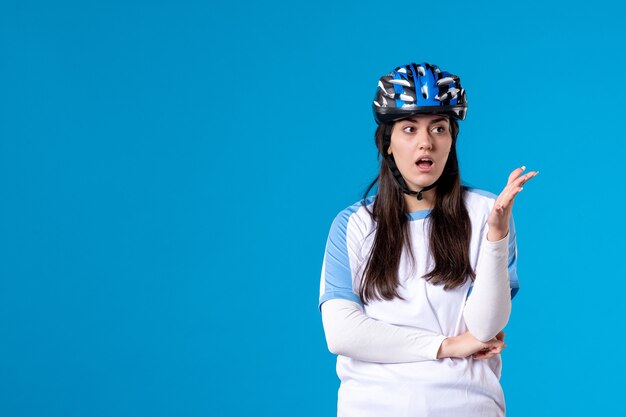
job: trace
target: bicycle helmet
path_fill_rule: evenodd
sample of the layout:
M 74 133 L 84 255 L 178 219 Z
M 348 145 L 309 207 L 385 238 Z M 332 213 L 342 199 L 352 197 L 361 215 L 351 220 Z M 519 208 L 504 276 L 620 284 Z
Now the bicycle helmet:
M 421 64 L 413 63 L 398 67 L 389 74 L 380 78 L 373 103 L 374 116 L 377 123 L 388 123 L 417 114 L 447 114 L 464 121 L 467 109 L 467 103 L 464 90 L 461 86 L 459 77 L 441 70 L 436 66 L 425 62 Z

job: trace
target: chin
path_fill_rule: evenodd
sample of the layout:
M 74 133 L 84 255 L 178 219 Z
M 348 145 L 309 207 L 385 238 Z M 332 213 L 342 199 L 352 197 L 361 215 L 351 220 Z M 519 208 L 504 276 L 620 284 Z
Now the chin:
M 435 182 L 440 178 L 441 174 L 435 175 L 427 174 L 429 175 L 421 175 L 419 179 L 416 178 L 415 181 L 410 181 L 409 184 L 410 188 L 416 191 L 419 191 L 424 188 L 429 186 Z

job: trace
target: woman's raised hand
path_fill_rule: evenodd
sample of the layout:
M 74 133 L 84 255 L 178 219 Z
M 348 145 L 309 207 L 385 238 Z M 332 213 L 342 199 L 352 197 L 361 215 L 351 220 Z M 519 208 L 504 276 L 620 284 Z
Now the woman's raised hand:
M 516 196 L 522 190 L 525 183 L 538 174 L 538 171 L 532 171 L 522 175 L 526 168 L 525 165 L 512 171 L 509 176 L 507 184 L 496 200 L 492 211 L 488 219 L 488 223 L 489 229 L 487 239 L 491 241 L 497 241 L 502 239 L 508 234 L 509 228 L 509 223 L 511 216 L 513 203 Z

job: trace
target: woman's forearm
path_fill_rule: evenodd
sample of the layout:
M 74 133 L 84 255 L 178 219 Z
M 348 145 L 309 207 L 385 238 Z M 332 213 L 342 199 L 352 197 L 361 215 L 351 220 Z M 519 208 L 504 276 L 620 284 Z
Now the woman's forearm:
M 508 235 L 502 239 L 494 242 L 483 239 L 476 271 L 476 277 L 471 294 L 468 298 L 463 312 L 466 325 L 471 334 L 479 340 L 485 342 L 496 336 L 506 325 L 509 319 L 511 310 L 511 300 L 508 267 Z
M 412 327 L 397 326 L 373 319 L 366 315 L 358 304 L 352 301 L 341 299 L 331 299 L 322 304 L 322 319 L 328 347 L 332 353 L 363 361 L 381 363 L 398 363 L 437 360 L 437 355 L 445 336 L 423 329 Z

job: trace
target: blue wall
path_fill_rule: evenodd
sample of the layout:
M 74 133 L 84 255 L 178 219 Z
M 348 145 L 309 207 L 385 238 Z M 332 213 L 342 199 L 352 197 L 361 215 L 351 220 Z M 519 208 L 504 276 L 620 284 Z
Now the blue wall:
M 317 308 L 320 268 L 328 228 L 336 212 L 356 201 L 377 170 L 370 103 L 380 76 L 406 61 L 429 61 L 461 76 L 470 106 L 458 143 L 464 180 L 498 193 L 512 168 L 523 164 L 541 171 L 517 199 L 515 213 L 518 233 L 520 290 L 509 322 L 502 380 L 510 416 L 565 416 L 616 415 L 621 406 L 621 334 L 623 221 L 623 112 L 624 30 L 621 3 L 602 0 L 584 4 L 532 0 L 510 4 L 474 2 L 345 2 L 109 1 L 53 2 L 5 0 L 0 5 L 0 416 L 217 416 L 333 416 L 338 384 L 332 355 L 327 351 Z

